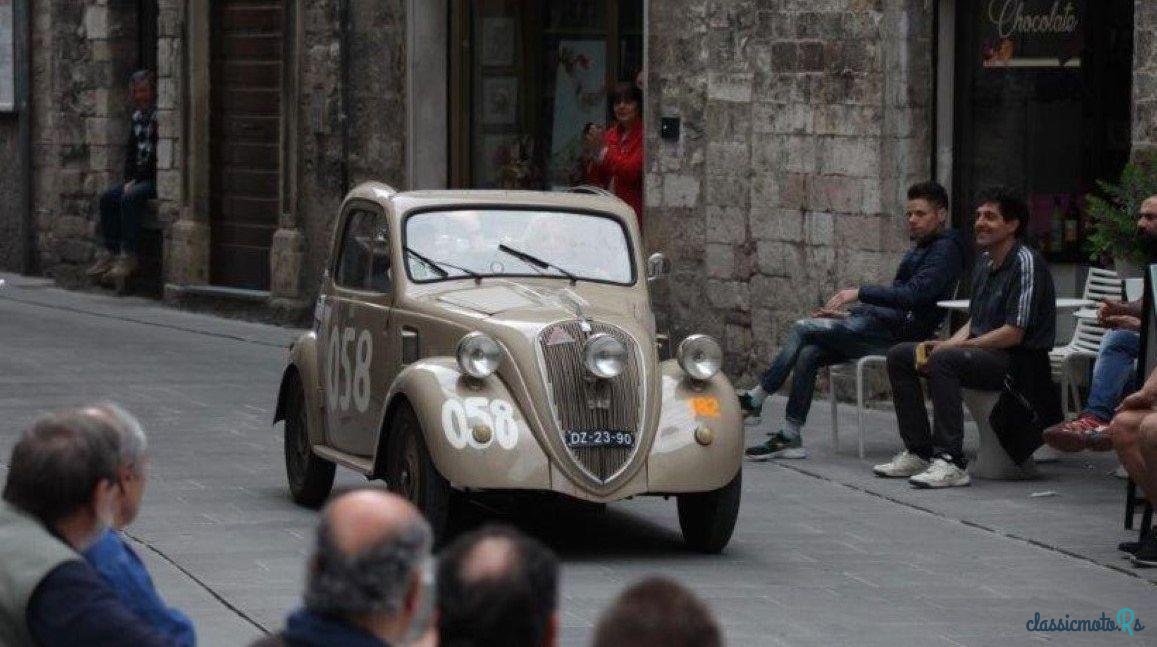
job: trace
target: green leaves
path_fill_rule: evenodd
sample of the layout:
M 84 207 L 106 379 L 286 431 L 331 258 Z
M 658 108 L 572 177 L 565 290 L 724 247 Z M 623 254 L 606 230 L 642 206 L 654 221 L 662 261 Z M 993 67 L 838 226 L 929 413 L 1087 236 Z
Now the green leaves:
M 1084 246 L 1091 260 L 1100 261 L 1107 255 L 1113 258 L 1137 262 L 1144 261 L 1144 254 L 1136 228 L 1137 214 L 1143 201 L 1150 196 L 1157 195 L 1157 151 L 1137 152 L 1134 160 L 1125 166 L 1116 185 L 1102 180 L 1096 181 L 1102 196 L 1091 194 L 1087 195 L 1086 206 L 1092 224 Z

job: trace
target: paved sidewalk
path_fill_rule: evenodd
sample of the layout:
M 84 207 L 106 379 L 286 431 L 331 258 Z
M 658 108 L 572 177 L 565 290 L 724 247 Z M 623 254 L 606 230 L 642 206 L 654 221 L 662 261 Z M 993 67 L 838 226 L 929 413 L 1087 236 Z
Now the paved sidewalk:
M 809 459 L 775 461 L 778 466 L 991 532 L 1067 554 L 1157 583 L 1157 569 L 1137 569 L 1116 549 L 1117 543 L 1136 539 L 1142 511 L 1138 507 L 1132 532 L 1123 529 L 1126 480 L 1111 476 L 1118 464 L 1114 452 L 1086 452 L 1064 455 L 1056 462 L 1038 464 L 1041 479 L 1026 481 L 998 481 L 973 478 L 971 487 L 942 490 L 923 490 L 911 487 L 904 479 L 881 479 L 872 474 L 870 466 L 887 461 L 902 448 L 893 411 L 876 409 L 865 411 L 865 459 L 857 458 L 858 427 L 854 405 L 840 405 L 838 415 L 840 424 L 839 451 L 832 452 L 831 418 L 826 400 L 816 399 L 802 437 L 810 453 Z M 965 451 L 972 458 L 978 445 L 975 422 L 966 422 Z M 786 397 L 773 395 L 773 414 L 782 420 Z M 748 428 L 749 445 L 762 440 Z M 758 469 L 760 464 L 749 464 L 751 469 Z
M 1075 457 L 1043 469 L 1046 480 L 1026 483 L 976 482 L 972 487 L 938 492 L 914 491 L 901 482 L 875 479 L 868 469 L 898 449 L 890 412 L 870 412 L 867 459 L 855 458 L 854 409 L 841 409 L 845 428 L 839 453 L 831 452 L 826 407 L 819 405 L 804 435 L 811 459 L 745 465 L 743 503 L 735 538 L 722 556 L 703 556 L 686 551 L 679 534 L 674 502 L 646 497 L 614 504 L 606 514 L 594 516 L 564 509 L 516 510 L 500 516 L 546 540 L 562 556 L 562 644 L 587 645 L 601 611 L 623 587 L 643 575 L 659 573 L 676 578 L 705 598 L 719 617 L 730 645 L 910 645 L 1107 644 L 1104 635 L 1028 633 L 1024 624 L 1035 616 L 1090 618 L 1128 606 L 1151 628 L 1136 637 L 1112 638 L 1143 645 L 1157 629 L 1157 592 L 1151 574 L 1134 571 L 1112 548 L 1130 535 L 1120 528 L 1124 483 L 1105 475 L 1112 467 L 1107 456 Z M 114 398 L 139 415 L 149 432 L 154 467 L 141 518 L 129 529 L 166 598 L 192 615 L 204 645 L 242 645 L 279 625 L 299 599 L 316 513 L 293 505 L 286 495 L 279 428 L 269 424 L 286 345 L 298 331 L 173 310 L 151 301 L 58 290 L 45 281 L 0 275 L 0 389 L 0 479 L 16 432 L 38 412 L 95 399 Z M 339 469 L 339 486 L 364 484 L 363 479 Z M 1029 493 L 1055 490 L 1056 496 L 1030 499 Z

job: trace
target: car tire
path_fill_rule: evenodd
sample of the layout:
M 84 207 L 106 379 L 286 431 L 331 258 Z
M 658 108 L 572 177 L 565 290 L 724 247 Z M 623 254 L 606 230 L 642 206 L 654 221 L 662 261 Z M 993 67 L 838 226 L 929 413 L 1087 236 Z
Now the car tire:
M 735 475 L 731 482 L 721 488 L 706 492 L 677 495 L 677 506 L 680 525 L 685 541 L 690 547 L 700 552 L 713 554 L 718 553 L 727 545 L 733 533 L 738 515 L 741 494 L 742 470 Z
M 299 378 L 294 377 L 290 388 L 286 405 L 284 429 L 284 448 L 287 477 L 291 498 L 298 504 L 312 508 L 318 508 L 327 499 L 332 489 L 335 475 L 335 464 L 319 457 L 312 452 L 309 436 L 309 424 L 304 392 Z
M 386 479 L 390 490 L 407 499 L 421 511 L 430 525 L 436 541 L 440 542 L 444 538 L 449 516 L 451 489 L 447 480 L 439 473 L 430 456 L 420 424 L 413 410 L 407 403 L 402 403 L 394 414 L 387 446 Z

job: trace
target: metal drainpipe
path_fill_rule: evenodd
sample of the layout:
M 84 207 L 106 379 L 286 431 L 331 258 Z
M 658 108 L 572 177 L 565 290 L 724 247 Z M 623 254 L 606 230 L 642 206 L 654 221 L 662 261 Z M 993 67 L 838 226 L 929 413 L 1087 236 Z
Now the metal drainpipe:
M 340 121 L 341 135 L 341 172 L 342 200 L 350 189 L 350 112 L 351 108 L 350 97 L 349 53 L 350 43 L 351 23 L 349 0 L 341 0 L 339 7 L 340 36 L 341 40 L 339 61 L 341 90 L 340 89 L 341 105 Z
M 27 275 L 39 273 L 38 264 L 36 225 L 32 209 L 33 173 L 31 119 L 31 33 L 30 0 L 22 0 L 14 4 L 14 51 L 16 58 L 15 90 L 18 114 L 18 143 L 21 157 L 20 184 L 22 188 L 19 208 L 22 224 L 21 238 L 22 246 L 21 273 Z

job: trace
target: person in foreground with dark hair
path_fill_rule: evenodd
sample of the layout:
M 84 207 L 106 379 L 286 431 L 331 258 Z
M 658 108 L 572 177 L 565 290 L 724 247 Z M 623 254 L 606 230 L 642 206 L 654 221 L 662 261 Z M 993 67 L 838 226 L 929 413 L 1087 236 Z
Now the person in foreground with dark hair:
M 438 568 L 437 583 L 438 634 L 440 647 L 551 647 L 558 642 L 558 564 L 555 555 L 538 541 L 507 527 L 489 526 L 458 537 L 441 555 Z
M 626 645 L 633 647 L 720 647 L 723 643 L 720 628 L 708 607 L 688 590 L 673 580 L 661 577 L 649 577 L 628 587 L 602 615 L 595 631 L 593 647 L 616 647 Z
M 1055 290 L 1050 273 L 1041 255 L 1021 241 L 1029 214 L 1023 201 L 1003 188 L 984 191 L 979 200 L 974 228 L 980 254 L 973 269 L 969 320 L 948 340 L 924 342 L 919 357 L 927 353 L 926 364 L 917 368 L 918 344 L 910 342 L 896 345 L 887 353 L 887 366 L 900 432 L 905 448 L 889 462 L 872 468 L 877 476 L 906 478 L 917 488 L 939 488 L 970 485 L 963 449 L 962 388 L 1000 391 L 1010 375 L 1014 386 L 1024 393 L 1044 426 L 1061 417 L 1059 403 L 1052 380 L 1048 352 L 1053 347 L 1055 334 Z M 1019 465 L 1040 445 L 1040 429 L 1015 431 L 1022 436 L 1014 440 L 994 423 L 993 428 L 1006 450 L 1015 445 L 1009 456 Z M 923 391 L 919 379 L 923 372 L 928 376 L 934 411 L 935 427 L 929 427 Z
M 924 182 L 909 187 L 905 212 L 909 235 L 914 245 L 904 256 L 891 285 L 864 285 L 840 290 L 820 309 L 794 324 L 786 341 L 757 386 L 738 397 L 745 412 L 761 416 L 758 426 L 770 439 L 745 451 L 750 460 L 765 460 L 771 458 L 806 458 L 806 451 L 802 446 L 801 432 L 811 406 L 816 375 L 820 367 L 852 360 L 871 354 L 882 354 L 896 342 L 931 338 L 945 315 L 936 305 L 936 301 L 950 298 L 963 269 L 964 244 L 956 232 L 946 227 L 948 216 L 948 197 L 944 188 L 935 182 Z M 769 396 L 783 385 L 789 374 L 793 375 L 784 424 L 778 427 L 771 413 L 763 410 Z M 850 311 L 843 310 L 844 305 L 859 301 Z
M 109 585 L 79 554 L 94 544 L 115 521 L 121 502 L 118 468 L 121 452 L 121 436 L 109 421 L 85 411 L 68 411 L 42 417 L 23 433 L 13 449 L 0 508 L 0 645 L 7 647 L 84 645 L 88 647 L 131 645 L 135 647 L 177 644 L 152 628 L 128 608 Z
M 253 642 L 253 646 L 319 647 L 329 645 L 348 647 L 378 647 L 404 644 L 415 630 L 425 589 L 422 568 L 430 553 L 432 534 L 429 525 L 414 506 L 397 495 L 382 490 L 365 488 L 344 494 L 329 503 L 323 512 L 318 527 L 314 552 L 309 562 L 303 608 L 291 613 L 282 632 Z

